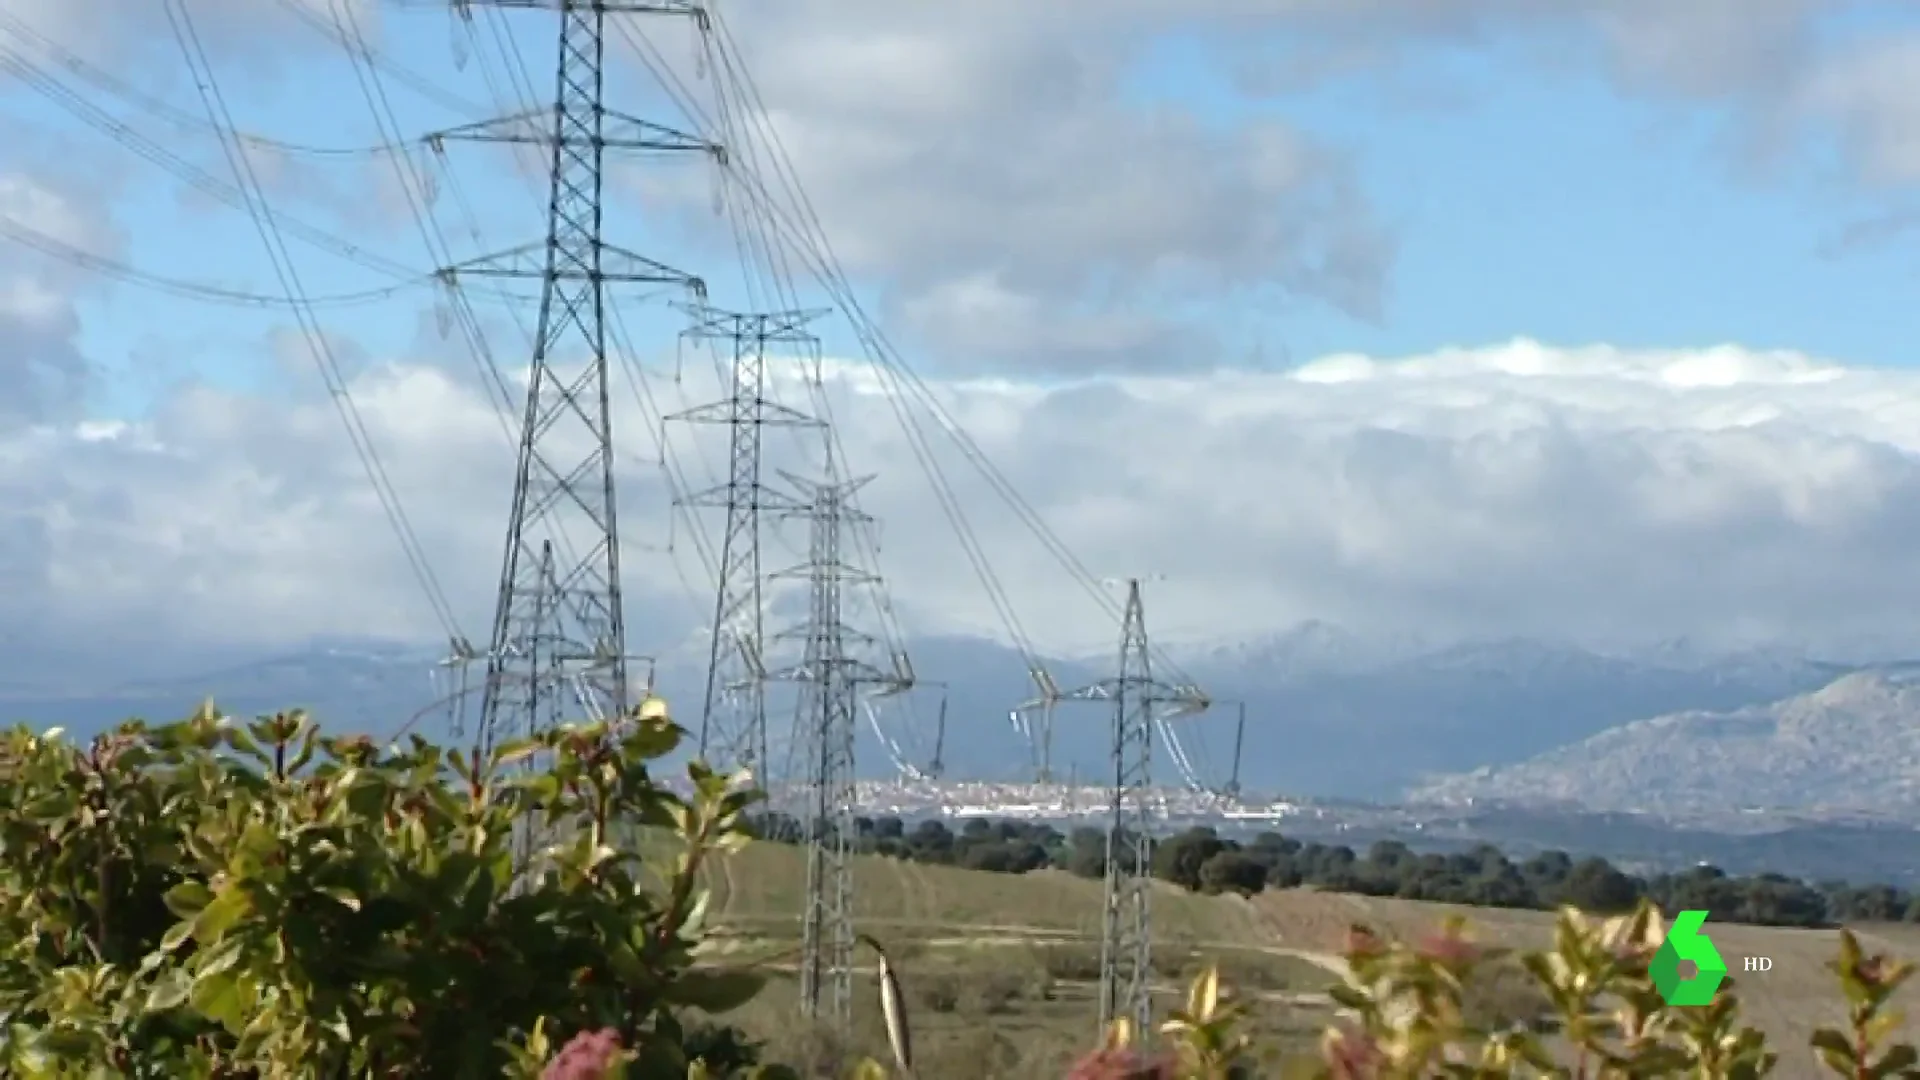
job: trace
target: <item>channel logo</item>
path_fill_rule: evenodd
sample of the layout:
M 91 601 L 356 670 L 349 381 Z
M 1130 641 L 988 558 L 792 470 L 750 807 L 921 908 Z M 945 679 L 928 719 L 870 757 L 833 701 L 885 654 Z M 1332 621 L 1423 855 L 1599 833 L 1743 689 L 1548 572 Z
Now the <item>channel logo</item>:
M 1675 1006 L 1704 1006 L 1710 1004 L 1728 969 L 1713 942 L 1701 932 L 1708 915 L 1705 910 L 1690 910 L 1677 913 L 1665 939 L 1648 967 L 1656 988 L 1666 1003 Z

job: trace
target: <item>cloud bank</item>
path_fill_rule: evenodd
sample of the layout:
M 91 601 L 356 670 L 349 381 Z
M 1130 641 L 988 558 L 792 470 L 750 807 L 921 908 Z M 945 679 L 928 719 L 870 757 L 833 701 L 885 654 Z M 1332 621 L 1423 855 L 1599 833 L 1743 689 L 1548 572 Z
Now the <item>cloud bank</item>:
M 1920 178 L 1919 126 L 1900 63 L 1913 35 L 1822 36 L 1823 17 L 1870 6 L 1770 0 L 1693 3 L 1374 0 L 1141 0 L 943 5 L 800 0 L 742 5 L 730 17 L 766 94 L 762 112 L 786 144 L 842 258 L 915 337 L 944 346 L 938 393 L 1095 575 L 1164 574 L 1150 602 L 1164 636 L 1235 637 L 1309 618 L 1440 636 L 1535 634 L 1624 643 L 1679 636 L 1832 645 L 1905 634 L 1920 588 L 1911 557 L 1920 376 L 1734 347 L 1656 352 L 1514 343 L 1404 358 L 1326 357 L 1287 373 L 1188 373 L 1217 362 L 1216 344 L 1192 332 L 1196 297 L 1244 306 L 1308 300 L 1369 320 L 1389 311 L 1393 237 L 1365 196 L 1363 161 L 1286 121 L 1213 125 L 1185 105 L 1142 101 L 1134 78 L 1157 41 L 1188 38 L 1236 61 L 1245 94 L 1378 69 L 1406 48 L 1520 46 L 1536 64 L 1568 48 L 1604 63 L 1629 91 L 1728 108 L 1756 153 L 1813 138 L 1835 144 L 1859 180 L 1894 186 Z M 152 638 L 272 644 L 324 633 L 435 634 L 328 402 L 180 387 L 135 425 L 87 421 L 72 281 L 0 249 L 0 634 L 99 649 Z M 509 449 L 486 403 L 435 365 L 404 355 L 358 365 L 354 393 L 468 630 L 485 622 L 506 508 Z M 886 403 L 855 368 L 831 367 L 826 380 L 856 468 L 884 468 L 866 502 L 884 520 L 882 561 L 903 610 L 919 629 L 999 630 Z M 656 467 L 650 411 L 623 397 L 624 518 L 639 647 L 679 637 L 698 622 L 705 584 Z M 1110 636 L 1106 622 L 956 456 L 944 462 L 1030 633 L 1062 648 Z M 243 79 L 271 77 L 266 57 L 334 49 L 288 13 L 332 10 L 320 0 L 261 5 L 199 3 L 211 49 Z M 150 14 L 110 23 L 124 32 L 88 38 L 72 4 L 0 0 L 11 15 L 165 90 L 181 90 L 169 39 Z M 0 211 L 98 253 L 120 250 L 110 215 L 53 197 L 54 184 L 0 176 Z M 674 453 L 700 483 L 719 452 L 678 435 Z M 796 556 L 804 538 L 790 525 L 769 540 L 769 563 Z M 695 379 L 660 393 L 692 403 L 714 394 Z M 708 211 L 706 182 L 694 192 L 648 189 Z
M 1154 624 L 1167 639 L 1250 635 L 1308 618 L 1440 637 L 1536 634 L 1602 643 L 1648 642 L 1683 635 L 1721 642 L 1791 642 L 1821 648 L 1909 635 L 1920 579 L 1910 538 L 1920 530 L 1920 374 L 1855 369 L 1787 352 L 1565 349 L 1523 341 L 1396 360 L 1328 356 L 1286 373 L 1091 379 L 1056 385 L 978 380 L 934 384 L 949 408 L 1095 574 L 1164 574 L 1150 595 Z M 325 633 L 431 638 L 436 632 L 327 402 L 275 402 L 201 388 L 181 391 L 140 425 L 32 424 L 0 435 L 0 489 L 10 596 L 0 617 L 49 641 L 167 636 L 211 643 L 277 643 Z M 498 559 L 510 459 L 498 422 L 484 402 L 430 366 L 375 364 L 357 378 L 356 398 L 442 581 L 473 633 L 483 624 Z M 827 365 L 824 380 L 855 468 L 881 468 L 864 501 L 883 520 L 881 562 L 910 629 L 992 633 L 999 628 L 883 398 L 858 368 Z M 640 647 L 667 645 L 696 628 L 707 585 L 685 528 L 668 524 L 669 493 L 651 459 L 653 418 L 629 398 L 621 416 L 628 577 Z M 1071 647 L 1109 637 L 1112 627 L 956 458 L 944 463 L 1029 632 L 1047 646 Z M 720 464 L 719 446 L 676 434 L 669 445 L 696 486 Z M 771 530 L 767 563 L 799 561 L 805 531 L 796 523 Z M 711 395 L 690 369 L 682 387 L 654 386 L 663 409 Z M 768 452 L 781 466 L 809 468 L 812 445 L 776 437 Z M 789 371 L 785 396 L 806 403 Z

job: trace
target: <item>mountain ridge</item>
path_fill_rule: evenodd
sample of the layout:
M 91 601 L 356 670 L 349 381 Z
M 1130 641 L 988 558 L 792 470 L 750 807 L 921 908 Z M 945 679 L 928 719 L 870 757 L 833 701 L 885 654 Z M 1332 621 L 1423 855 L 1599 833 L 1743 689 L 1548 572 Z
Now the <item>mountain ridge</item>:
M 1522 761 L 1437 777 L 1409 792 L 1409 798 L 1447 803 L 1491 800 L 1514 804 L 1574 804 L 1588 809 L 1677 813 L 1724 809 L 1910 812 L 1920 808 L 1920 671 L 1909 664 L 1852 671 L 1810 691 L 1731 710 L 1686 709 L 1627 723 Z
M 1521 761 L 1630 721 L 1685 709 L 1727 709 L 1768 702 L 1832 681 L 1831 664 L 1785 655 L 1643 659 L 1528 638 L 1442 644 L 1355 634 L 1323 622 L 1239 642 L 1169 647 L 1169 654 L 1220 703 L 1245 702 L 1248 722 L 1240 779 L 1247 788 L 1316 796 L 1391 799 L 1429 775 Z M 204 668 L 122 682 L 100 689 L 73 678 L 58 686 L 0 691 L 0 718 L 95 731 L 130 715 L 162 717 L 184 714 L 209 694 L 230 711 L 246 713 L 291 706 L 309 707 L 332 725 L 383 733 L 452 690 L 448 671 L 434 667 L 444 650 L 400 643 L 338 639 L 247 660 L 224 657 Z M 948 734 L 942 754 L 952 775 L 994 780 L 1030 779 L 1034 755 L 1008 718 L 1011 708 L 1035 696 L 1024 657 L 1015 648 L 981 637 L 923 636 L 907 643 L 926 685 L 904 700 L 877 706 L 910 765 L 930 763 L 939 696 L 947 696 Z M 1108 713 L 1098 705 L 1072 703 L 1056 710 L 1055 771 L 1099 775 L 1108 758 Z M 1230 770 L 1235 707 L 1173 722 L 1206 784 L 1223 784 Z M 686 724 L 698 724 L 704 687 L 704 647 L 683 638 L 661 658 L 657 680 Z M 1057 683 L 1070 688 L 1109 676 L 1112 669 L 1096 660 L 1048 661 Z M 868 777 L 885 773 L 888 751 L 863 718 L 858 751 Z M 793 711 L 790 686 L 771 692 L 770 715 L 782 731 Z M 446 738 L 445 717 L 427 711 L 422 734 Z M 1156 755 L 1160 782 L 1176 782 L 1165 755 Z

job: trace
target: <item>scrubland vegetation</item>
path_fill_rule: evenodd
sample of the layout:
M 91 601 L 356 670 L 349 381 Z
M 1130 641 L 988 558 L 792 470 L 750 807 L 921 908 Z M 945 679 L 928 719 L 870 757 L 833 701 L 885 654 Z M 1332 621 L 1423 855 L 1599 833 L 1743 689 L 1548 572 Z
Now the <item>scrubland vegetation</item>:
M 416 740 L 399 750 L 322 735 L 303 713 L 236 723 L 209 709 L 178 725 L 127 727 L 82 745 L 22 729 L 0 735 L 0 1074 L 28 1080 L 107 1077 L 974 1077 L 1585 1077 L 1920 1076 L 1897 1005 L 1910 968 L 1881 954 L 1902 941 L 1897 925 L 1838 930 L 1711 929 L 1726 956 L 1771 955 L 1773 972 L 1734 976 L 1708 1008 L 1663 1006 L 1647 967 L 1663 935 L 1658 908 L 1676 903 L 1806 925 L 1853 918 L 1822 888 L 1819 918 L 1788 918 L 1749 899 L 1766 887 L 1714 876 L 1640 882 L 1588 862 L 1421 856 L 1386 846 L 1360 857 L 1264 837 L 1242 848 L 1199 833 L 1162 843 L 1155 854 L 1158 1031 L 1092 1030 L 1098 883 L 1087 879 L 1084 838 L 1032 835 L 985 823 L 948 834 L 947 855 L 901 857 L 916 833 L 875 822 L 857 872 L 860 928 L 883 942 L 902 980 L 916 1057 L 903 1065 L 883 1030 L 868 971 L 853 1033 L 834 1035 L 800 1021 L 792 995 L 798 851 L 751 838 L 755 794 L 694 765 L 689 796 L 675 795 L 651 772 L 682 734 L 655 701 L 610 728 L 571 729 L 493 751 L 484 762 Z M 1509 904 L 1469 911 L 1394 897 Z M 1520 910 L 1579 902 L 1602 914 Z

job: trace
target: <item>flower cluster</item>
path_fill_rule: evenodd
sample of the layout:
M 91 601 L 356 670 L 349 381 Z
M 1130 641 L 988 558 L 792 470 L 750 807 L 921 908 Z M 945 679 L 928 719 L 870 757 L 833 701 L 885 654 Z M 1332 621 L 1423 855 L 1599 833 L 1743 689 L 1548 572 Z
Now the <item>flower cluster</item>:
M 593 1031 L 584 1031 L 574 1036 L 550 1062 L 542 1073 L 542 1080 L 605 1080 L 609 1071 L 623 1060 L 623 1047 L 618 1033 L 609 1027 Z

